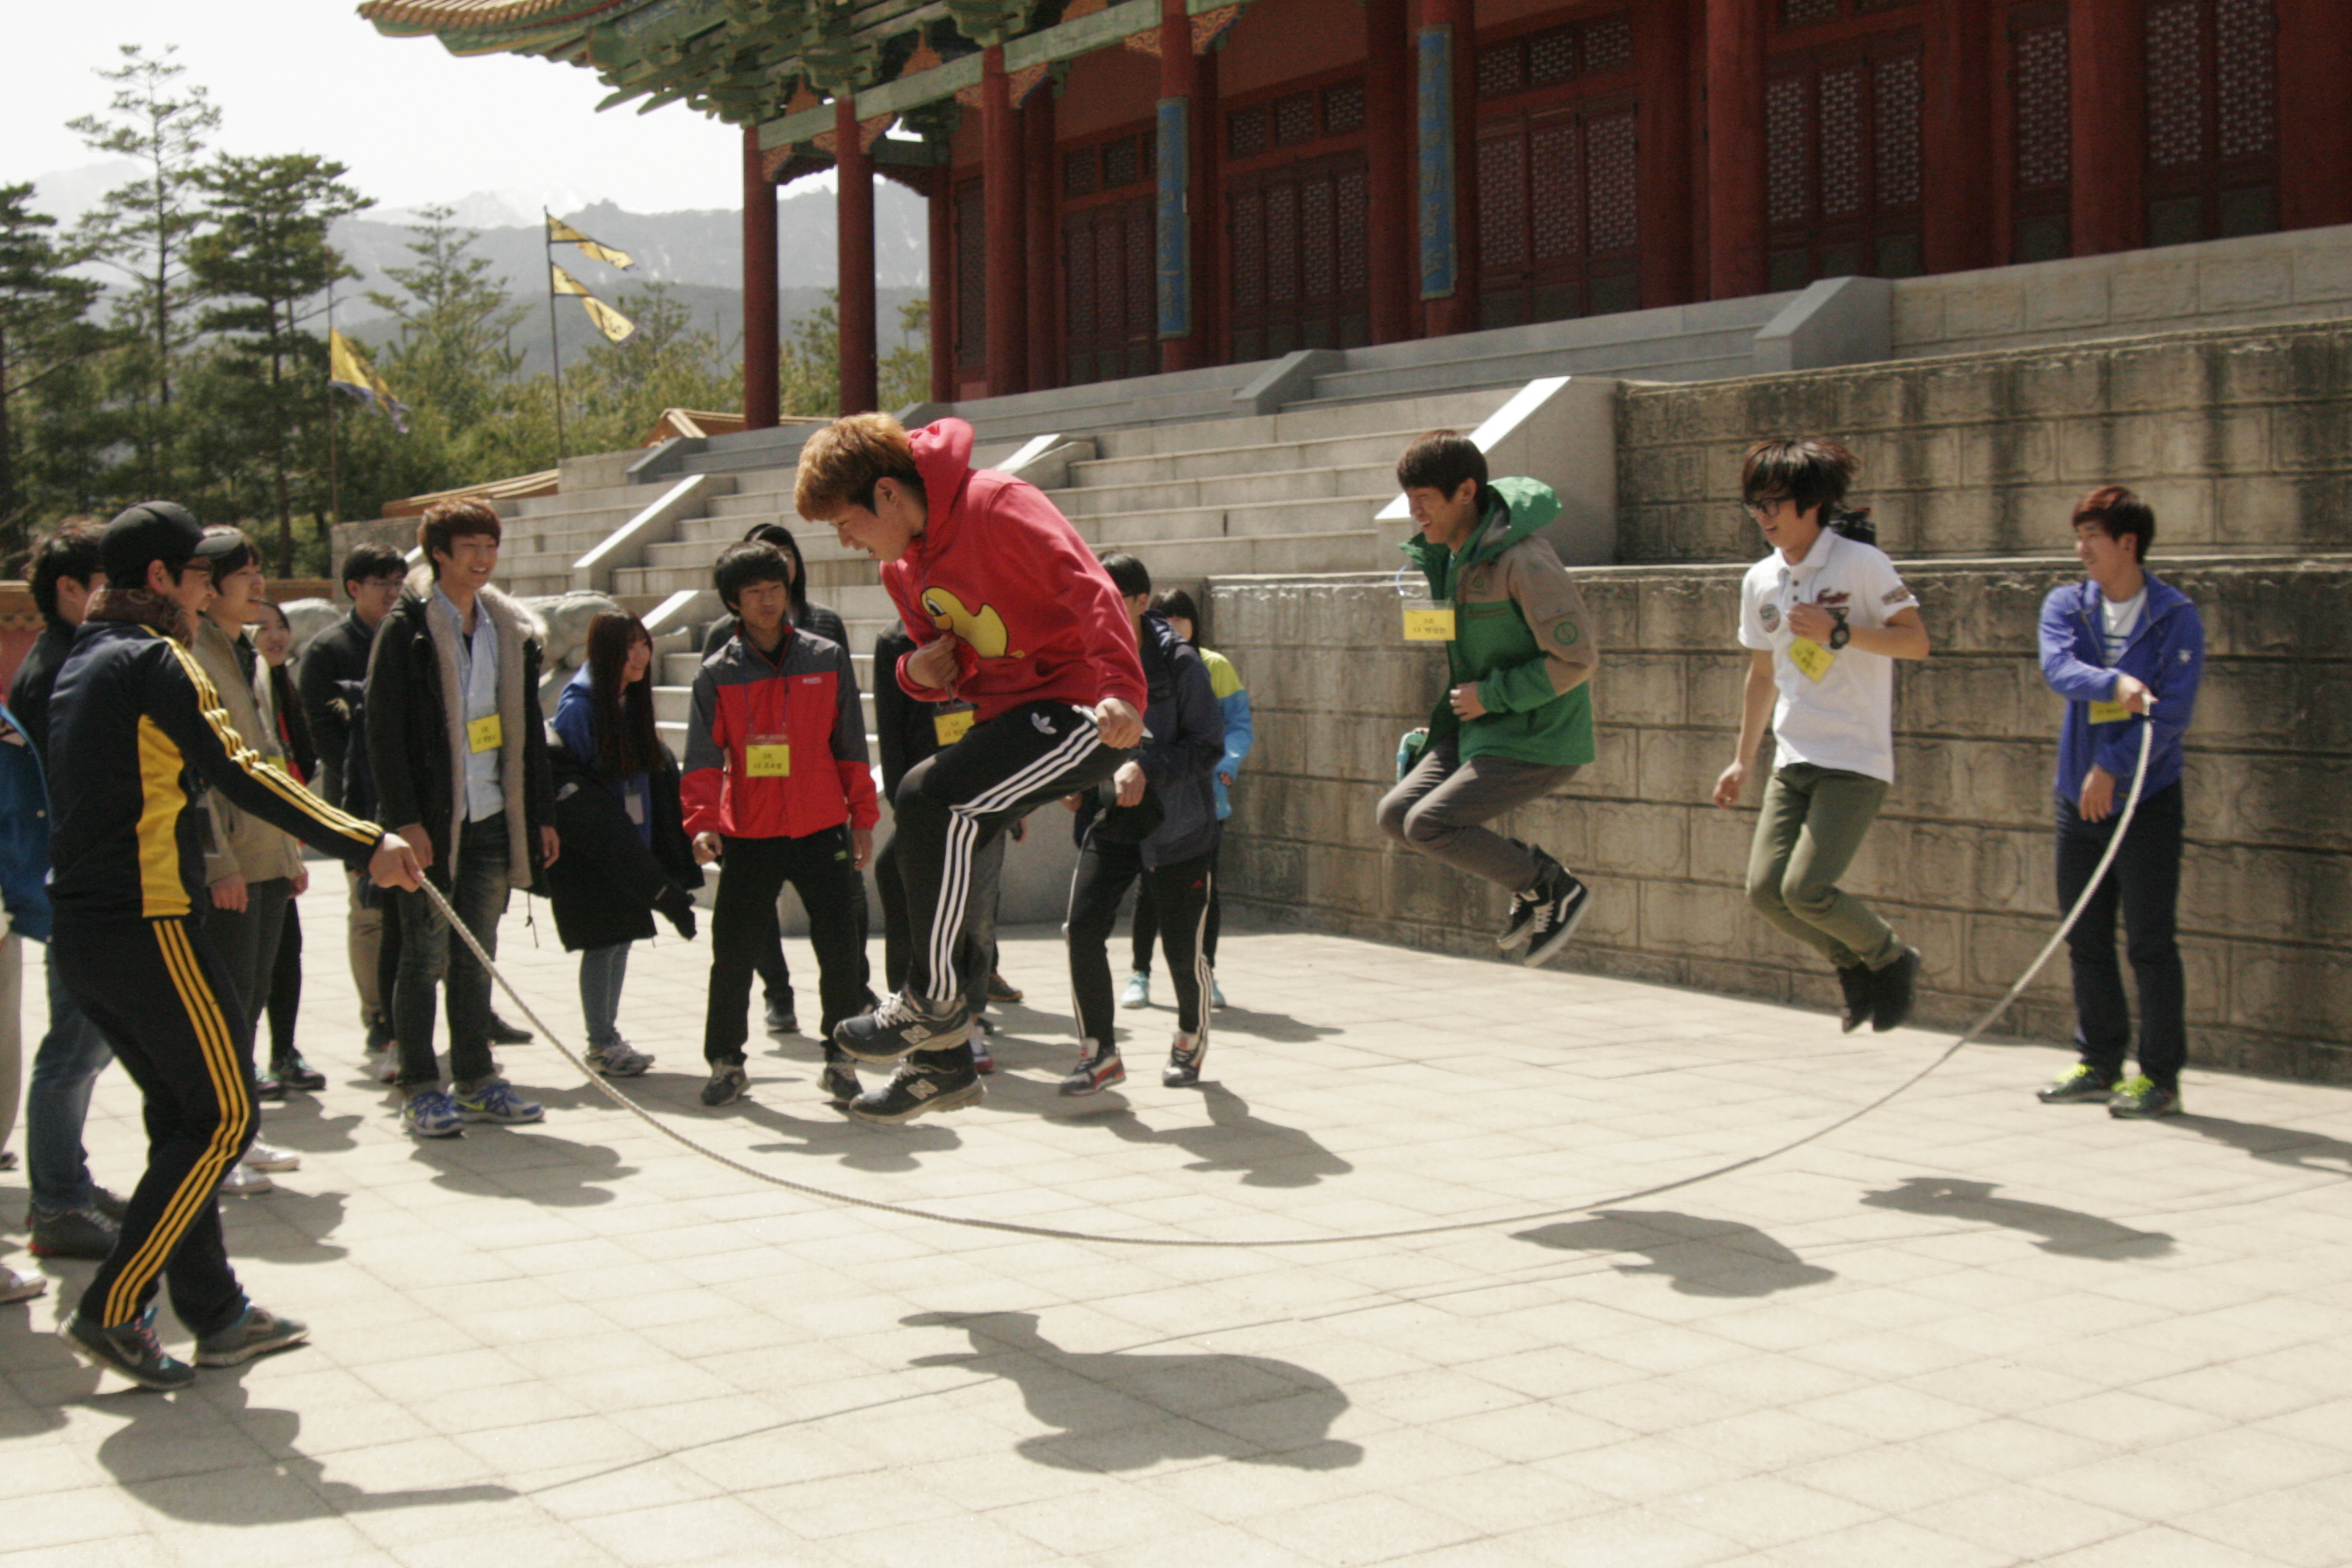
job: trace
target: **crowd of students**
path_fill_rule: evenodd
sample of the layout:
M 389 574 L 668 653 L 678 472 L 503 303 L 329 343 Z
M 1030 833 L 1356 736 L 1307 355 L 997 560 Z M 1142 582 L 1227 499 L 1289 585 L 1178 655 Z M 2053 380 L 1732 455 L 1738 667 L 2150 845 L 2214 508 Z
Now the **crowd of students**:
M 1086 1097 L 1124 1080 L 1114 1007 L 1146 1004 L 1156 942 L 1177 1004 L 1162 1086 L 1199 1084 L 1216 1006 L 1217 864 L 1234 784 L 1254 741 L 1248 692 L 1229 661 L 1194 645 L 1199 606 L 1124 552 L 1097 556 L 1035 488 L 971 464 L 971 427 L 856 415 L 818 431 L 801 452 L 795 508 L 876 561 L 899 617 L 874 654 L 879 791 L 844 627 L 809 595 L 798 544 L 771 524 L 719 555 L 712 583 L 726 609 L 696 670 L 682 759 L 657 734 L 651 635 L 625 611 L 594 618 L 583 665 L 541 719 L 541 644 L 530 613 L 493 584 L 502 526 L 483 500 L 446 500 L 425 514 L 414 571 L 392 550 L 362 546 L 342 563 L 352 610 L 288 671 L 291 633 L 247 539 L 161 501 L 60 530 L 36 552 L 31 586 L 47 624 L 11 687 L 0 746 L 0 884 L 16 936 L 49 942 L 49 1032 L 35 1054 L 27 1108 L 33 1251 L 100 1262 L 64 1333 L 81 1353 L 156 1388 L 194 1376 L 154 1335 L 152 1299 L 164 1287 L 209 1366 L 299 1343 L 304 1326 L 248 1301 L 225 1256 L 215 1194 L 259 1190 L 295 1157 L 254 1140 L 256 1100 L 325 1087 L 296 1043 L 306 847 L 343 863 L 352 879 L 347 945 L 373 1072 L 398 1089 L 402 1126 L 427 1140 L 545 1115 L 499 1072 L 491 1047 L 526 1037 L 490 1011 L 490 973 L 424 890 L 428 881 L 486 953 L 515 889 L 544 893 L 578 971 L 589 1065 L 619 1079 L 653 1065 L 618 1026 L 631 950 L 664 920 L 690 941 L 708 868 L 722 868 L 710 914 L 701 1104 L 723 1108 L 751 1087 L 751 987 L 761 980 L 769 1034 L 799 1026 L 777 910 L 788 884 L 806 909 L 818 970 L 821 1093 L 857 1121 L 895 1125 L 983 1099 L 990 1001 L 1018 998 L 997 973 L 993 929 L 1005 847 L 1039 806 L 1066 804 L 1078 850 L 1066 926 L 1079 1056 L 1059 1089 Z M 1839 883 L 1894 782 L 1893 662 L 1930 654 L 1919 604 L 1845 498 L 1856 462 L 1834 442 L 1759 442 L 1742 467 L 1743 505 L 1771 550 L 1743 580 L 1736 640 L 1749 655 L 1738 743 L 1713 799 L 1738 805 L 1768 726 L 1777 744 L 1745 879 L 1759 915 L 1823 955 L 1842 983 L 1844 1028 L 1895 1029 L 1912 1016 L 1922 955 Z M 1496 884 L 1509 896 L 1496 947 L 1537 965 L 1559 953 L 1591 908 L 1592 890 L 1552 854 L 1488 826 L 1560 788 L 1596 758 L 1591 684 L 1601 660 L 1591 616 L 1544 532 L 1560 505 L 1538 481 L 1491 475 L 1473 441 L 1442 430 L 1415 440 L 1397 466 L 1416 530 L 1403 549 L 1426 588 L 1407 634 L 1444 644 L 1449 678 L 1427 725 L 1407 735 L 1376 820 L 1399 847 Z M 2195 605 L 2145 569 L 2153 513 L 2113 486 L 2086 497 L 2071 520 L 2089 582 L 2053 590 L 2042 614 L 2042 668 L 2067 707 L 2056 792 L 2059 892 L 2081 897 L 2109 842 L 2144 734 L 2154 756 L 2130 837 L 2072 939 L 2082 1061 L 2041 1098 L 2106 1103 L 2116 1116 L 2178 1115 L 2186 1029 L 2174 917 L 2183 821 L 2179 763 L 2203 660 Z M 93 1079 L 118 1058 L 145 1096 L 150 1163 L 128 1200 L 94 1183 L 79 1142 Z M 2114 945 L 2120 913 L 2141 996 L 2139 1074 L 2124 1077 L 2131 1030 Z M 1139 889 L 1130 979 L 1117 994 L 1107 944 L 1128 890 Z M 868 967 L 863 871 L 876 866 L 886 938 L 881 990 Z M 0 1296 L 34 1294 L 41 1282 L 10 1274 Z M 893 832 L 875 852 L 885 795 Z

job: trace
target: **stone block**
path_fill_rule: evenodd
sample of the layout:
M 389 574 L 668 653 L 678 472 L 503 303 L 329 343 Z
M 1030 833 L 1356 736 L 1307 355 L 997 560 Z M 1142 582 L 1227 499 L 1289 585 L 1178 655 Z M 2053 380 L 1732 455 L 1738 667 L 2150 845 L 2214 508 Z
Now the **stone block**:
M 1894 291 L 1894 312 L 1892 325 L 1893 350 L 1898 356 L 1934 352 L 1945 337 L 1943 289 L 1934 279 L 1898 281 Z
M 2344 984 L 2344 961 L 2341 950 L 2233 942 L 2229 949 L 2230 1022 L 2246 1027 L 2342 1042 L 2352 1037 L 2352 987 Z
M 2207 635 L 2209 662 L 2217 658 L 2270 656 L 2318 665 L 2352 658 L 2352 570 L 2320 563 L 2294 567 L 2205 564 L 2174 574 L 2178 585 L 2198 602 Z
M 2352 942 L 2352 861 L 2321 853 L 2192 842 L 2184 847 L 2179 906 L 2182 927 L 2208 935 L 2240 940 L 2344 944 Z
M 2199 302 L 2196 268 L 2186 262 L 2140 259 L 2147 253 L 2137 253 L 2130 263 L 2117 268 L 2108 283 L 2110 319 L 2116 322 L 2141 321 L 2156 324 L 2184 321 L 2197 315 Z
M 1573 947 L 1580 949 L 1591 945 L 1632 949 L 1640 944 L 1640 910 L 1644 882 L 1597 874 L 1582 878 L 1591 891 L 1588 913 L 1574 940 Z
M 1648 576 L 1622 566 L 1616 569 L 1582 571 L 1573 574 L 1593 625 L 1593 633 L 1602 649 L 1604 659 L 1640 647 L 1638 613 L 1643 589 L 1649 580 Z
M 1942 566 L 1930 563 L 1903 563 L 1906 582 L 1920 596 L 1923 620 L 1929 631 L 1937 662 L 1947 655 L 2032 656 L 2035 647 L 2039 607 L 2047 591 L 2068 576 L 2072 564 L 2022 565 L 2008 569 Z
M 2294 269 L 2290 257 L 2274 254 L 2258 254 L 2201 262 L 2198 268 L 2199 306 L 2209 315 L 2268 309 L 2291 303 L 2294 298 Z
M 1705 955 L 1717 959 L 1750 957 L 1751 927 L 1760 924 L 1742 893 L 1713 885 L 1679 881 L 1645 881 L 1639 885 L 1639 943 L 1651 952 Z
M 2001 416 L 2009 408 L 2001 380 L 1990 366 L 1980 363 L 1945 363 L 1911 373 L 1920 393 L 1919 414 L 1924 420 L 1937 423 L 1973 421 Z
M 2275 440 L 2271 452 L 2279 469 L 2320 468 L 2341 473 L 2352 468 L 2352 407 L 2340 398 L 2287 404 L 2270 410 Z
M 1898 725 L 1895 786 L 1885 809 L 1926 820 L 1965 823 L 2038 821 L 2044 816 L 2055 759 L 2054 731 L 2052 741 L 1975 741 L 1916 738 Z
M 2352 752 L 2352 705 L 2343 700 L 2348 671 L 2339 663 L 2285 665 L 2221 660 L 2207 663 L 2191 733 L 2201 746 L 2227 749 L 2293 749 Z
M 1601 723 L 1596 726 L 1595 762 L 1583 767 L 1572 784 L 1580 798 L 1633 799 L 1638 795 L 1640 728 Z
M 1640 798 L 1650 801 L 1704 803 L 1708 799 L 1715 781 L 1727 759 L 1717 737 L 1698 731 L 1645 731 L 1640 735 L 1638 773 Z
M 2022 482 L 2048 482 L 2056 479 L 2053 433 L 2049 426 L 2012 420 L 1960 429 L 1955 434 L 1963 481 L 1973 486 Z
M 2231 409 L 2209 406 L 2153 422 L 2154 444 L 2153 468 L 2164 473 L 2227 474 L 2258 472 L 2270 466 L 2271 453 L 2269 411 L 2264 409 Z
M 1744 889 L 1747 865 L 1758 818 L 1755 810 L 1725 811 L 1709 805 L 1694 808 L 1687 823 L 1691 879 L 1740 890 Z M 1760 796 L 1760 786 L 1753 786 L 1750 793 Z
M 1958 486 L 1962 482 L 1958 435 L 1951 427 L 1915 425 L 1878 438 L 1873 445 L 1871 460 L 1865 471 L 1866 489 L 1872 496 L 1891 499 L 1895 492 L 1934 492 Z M 1882 516 L 1882 534 L 1887 527 Z
M 2299 247 L 2294 254 L 2293 262 L 2294 299 L 2299 302 L 2352 300 L 2352 247 L 2340 244 Z
M 2013 649 L 2002 656 L 1966 655 L 1902 662 L 1896 666 L 1896 707 L 1906 729 L 1985 739 L 2007 739 L 2022 729 L 2025 649 Z
M 1586 805 L 1585 814 L 1589 826 L 1585 861 L 1601 872 L 1650 879 L 1685 878 L 1689 868 L 1687 822 L 1691 809 L 1679 803 L 1630 803 L 1592 801 Z
M 1990 999 L 2002 994 L 2031 964 L 2055 928 L 2057 916 L 2023 917 L 1987 913 L 1969 916 L 1968 922 L 1968 946 L 1960 973 L 1965 979 L 1958 988 Z M 2062 949 L 2024 992 L 2024 997 L 2071 1009 L 2072 989 L 2066 957 Z
M 1751 653 L 1743 648 L 1722 654 L 1698 654 L 1683 659 L 1687 719 L 1692 726 L 1719 730 L 1722 747 L 1727 756 L 1742 718 L 1743 695 Z
M 1646 650 L 1738 648 L 1738 588 L 1744 568 L 1726 568 L 1718 572 L 1660 574 L 1639 584 L 1636 631 L 1631 646 Z
M 2226 835 L 2244 842 L 2339 853 L 2352 852 L 2352 818 L 2345 814 L 2347 759 L 2341 756 L 2270 756 L 2206 752 L 2195 755 L 2195 786 L 2211 793 L 2222 827 L 2216 827 L 2215 837 Z
M 1621 722 L 1680 726 L 1687 721 L 1685 685 L 1686 659 L 1681 656 L 1638 653 L 1605 653 L 1591 684 L 1595 710 Z
M 2023 322 L 2028 330 L 2049 331 L 2105 324 L 2112 314 L 2109 277 L 2095 272 L 2062 272 L 2038 279 L 2025 293 Z
M 2024 291 L 2021 286 L 2003 283 L 1986 283 L 1974 286 L 1953 286 L 1945 297 L 1945 320 L 1948 337 L 1957 340 L 1997 338 L 2021 331 L 2024 319 Z
M 2089 487 L 2112 482 L 2116 475 L 2145 475 L 2159 469 L 2158 436 L 2165 425 L 2137 416 L 2133 416 L 2068 419 L 2059 424 L 2056 477 Z

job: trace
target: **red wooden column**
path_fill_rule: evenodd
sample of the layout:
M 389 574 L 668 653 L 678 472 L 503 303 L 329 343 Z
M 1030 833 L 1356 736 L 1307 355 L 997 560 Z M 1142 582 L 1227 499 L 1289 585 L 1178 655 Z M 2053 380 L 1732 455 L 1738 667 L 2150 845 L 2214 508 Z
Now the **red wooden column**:
M 1024 180 L 1029 390 L 1041 390 L 1059 385 L 1061 304 L 1057 286 L 1058 258 L 1056 111 L 1053 84 L 1045 80 L 1034 88 L 1021 110 L 1025 159 Z
M 1634 14 L 1634 50 L 1640 71 L 1637 137 L 1639 153 L 1638 203 L 1641 305 L 1651 308 L 1684 303 L 1693 299 L 1688 189 L 1691 170 L 1690 83 L 1692 68 L 1689 0 L 1655 0 Z
M 2072 164 L 2071 168 L 2073 249 L 2078 257 L 2131 249 L 2144 244 L 2145 220 L 2142 182 L 2145 156 L 2143 68 L 2145 48 L 2139 0 L 2072 0 L 2068 16 Z
M 1706 79 L 1708 297 L 1720 300 L 1763 293 L 1767 284 L 1768 215 L 1764 126 L 1768 0 L 1706 0 Z
M 944 404 L 954 402 L 954 356 L 959 332 L 953 247 L 953 169 L 944 164 L 930 169 L 927 191 L 929 248 L 930 401 Z
M 1991 31 L 1989 0 L 1940 0 L 1927 20 L 1924 63 L 1923 267 L 1932 274 L 1994 265 L 1993 226 L 1985 221 L 1993 205 Z
M 1022 131 L 1011 100 L 1002 46 L 990 46 L 983 53 L 982 119 L 985 224 L 986 374 L 990 395 L 1004 395 L 1027 390 L 1025 309 L 1026 281 Z
M 1192 48 L 1192 22 L 1185 0 L 1161 0 L 1159 33 L 1160 93 L 1157 106 L 1159 191 L 1156 226 L 1157 309 L 1160 370 L 1180 371 L 1205 363 L 1198 332 L 1193 211 L 1193 122 L 1199 110 L 1200 62 Z
M 2352 104 L 2346 97 L 2347 83 L 2352 83 L 2352 6 L 2342 0 L 2276 0 L 2280 189 L 2278 216 L 2282 229 L 2352 222 Z
M 1192 118 L 1189 207 L 1193 301 L 1194 363 L 1210 364 L 1225 363 L 1224 298 L 1222 264 L 1223 223 L 1219 56 L 1213 51 L 1197 57 L 1196 90 Z
M 756 124 L 743 128 L 742 278 L 744 392 L 743 413 L 746 427 L 755 429 L 777 426 L 780 414 L 779 305 L 776 195 L 767 174 Z
M 875 200 L 873 165 L 856 115 L 854 87 L 843 86 L 835 99 L 837 192 L 837 286 L 839 303 L 839 380 L 842 414 L 873 412 L 879 401 L 875 257 Z
M 1412 57 L 1408 0 L 1366 0 L 1367 53 L 1366 116 L 1367 146 L 1370 337 L 1374 344 L 1402 341 L 1413 336 L 1413 258 L 1414 212 L 1412 104 Z
M 1450 194 L 1452 223 L 1452 288 L 1441 294 L 1433 286 L 1440 279 L 1426 227 L 1422 236 L 1425 335 L 1443 336 L 1476 329 L 1478 322 L 1478 211 L 1475 154 L 1475 11 L 1472 0 L 1423 0 L 1419 66 L 1423 77 L 1432 68 L 1434 50 L 1443 49 L 1449 63 L 1451 165 L 1441 173 Z M 1422 213 L 1425 221 L 1434 218 L 1435 209 L 1430 199 L 1431 181 L 1442 172 L 1430 167 L 1432 126 L 1417 92 L 1417 107 L 1423 120 Z

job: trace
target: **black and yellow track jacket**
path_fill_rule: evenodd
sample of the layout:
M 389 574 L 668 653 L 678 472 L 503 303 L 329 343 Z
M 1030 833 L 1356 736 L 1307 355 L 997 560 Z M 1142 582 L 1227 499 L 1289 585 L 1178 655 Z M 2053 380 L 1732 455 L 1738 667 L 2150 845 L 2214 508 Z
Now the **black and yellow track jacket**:
M 108 620 L 83 624 L 58 679 L 50 709 L 48 762 L 53 808 L 51 900 L 59 920 L 79 922 L 184 918 L 205 908 L 200 813 L 188 809 L 204 784 L 221 789 L 233 804 L 355 868 L 365 868 L 383 833 L 380 827 L 332 809 L 258 755 L 234 729 L 211 680 L 184 647 L 142 624 Z

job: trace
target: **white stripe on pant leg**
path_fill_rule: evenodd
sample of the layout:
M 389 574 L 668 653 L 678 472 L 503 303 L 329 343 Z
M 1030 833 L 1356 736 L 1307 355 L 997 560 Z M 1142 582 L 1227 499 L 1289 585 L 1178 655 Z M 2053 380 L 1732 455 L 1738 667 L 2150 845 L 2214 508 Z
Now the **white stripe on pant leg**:
M 977 817 L 1005 807 L 1072 768 L 1099 743 L 1098 730 L 1090 718 L 1045 753 L 970 801 L 950 805 L 940 891 L 934 913 L 929 949 L 931 976 L 926 1001 L 944 1000 L 941 975 L 954 973 L 953 952 L 961 933 L 973 869 L 973 854 L 978 837 Z
M 1077 985 L 1072 943 L 1072 925 L 1079 879 L 1085 865 L 1085 846 L 1081 844 L 1079 854 L 1074 863 L 1070 890 L 1066 907 L 1063 927 L 1065 938 L 1066 968 L 1069 975 L 1074 1030 L 1079 1041 L 1081 1058 L 1090 1054 L 1087 1048 L 1088 1041 Z M 1111 1032 L 1115 1037 L 1115 1024 Z
M 1194 968 L 1198 992 L 1198 1026 L 1194 1043 L 1197 1051 L 1204 1052 L 1210 1032 L 1210 1016 L 1213 1009 L 1213 971 L 1205 952 L 1205 933 L 1211 898 L 1213 894 L 1213 871 L 1204 874 L 1202 903 L 1195 931 Z

